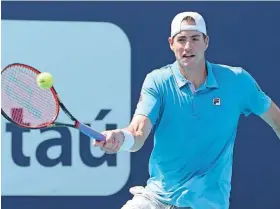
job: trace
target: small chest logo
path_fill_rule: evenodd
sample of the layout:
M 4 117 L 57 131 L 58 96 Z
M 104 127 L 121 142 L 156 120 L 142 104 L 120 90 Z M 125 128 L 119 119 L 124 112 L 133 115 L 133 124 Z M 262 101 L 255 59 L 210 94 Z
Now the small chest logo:
M 220 106 L 221 104 L 221 99 L 219 98 L 214 98 L 213 101 L 213 105 L 216 106 Z

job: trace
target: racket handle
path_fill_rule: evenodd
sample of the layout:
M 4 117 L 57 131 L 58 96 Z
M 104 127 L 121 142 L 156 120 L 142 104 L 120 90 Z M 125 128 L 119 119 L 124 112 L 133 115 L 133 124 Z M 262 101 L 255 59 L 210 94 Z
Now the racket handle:
M 86 125 L 79 122 L 76 122 L 75 127 L 81 131 L 81 132 L 90 137 L 93 138 L 98 141 L 102 141 L 106 139 L 104 135 L 94 130 L 90 127 Z

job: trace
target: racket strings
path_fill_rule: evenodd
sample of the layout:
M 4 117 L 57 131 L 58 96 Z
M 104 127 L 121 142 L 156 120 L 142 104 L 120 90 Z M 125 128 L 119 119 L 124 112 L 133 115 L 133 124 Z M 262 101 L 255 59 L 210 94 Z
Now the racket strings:
M 55 119 L 58 113 L 58 105 L 56 101 L 55 97 L 50 89 L 44 90 L 39 88 L 36 82 L 37 73 L 26 67 L 21 65 L 14 65 L 5 70 L 2 74 L 2 79 L 1 77 L 2 84 L 1 88 L 2 96 L 2 109 L 12 120 L 20 125 L 31 127 L 37 127 L 52 123 Z
M 28 85 L 29 82 L 30 83 L 33 83 L 33 75 L 29 73 L 31 72 L 26 71 L 28 72 L 22 72 L 29 74 L 27 78 L 26 76 L 26 81 L 28 81 L 28 83 L 27 82 L 22 81 L 21 79 L 17 79 L 14 75 L 8 78 L 10 82 L 10 86 L 6 86 L 6 92 L 7 94 L 11 99 L 24 107 L 26 107 L 31 114 L 35 117 L 42 117 L 40 110 L 35 107 L 40 105 L 41 101 L 35 100 L 33 100 L 34 90 L 33 86 Z M 17 88 L 24 89 L 28 95 L 23 101 L 21 95 L 17 94 L 16 95 L 13 91 Z M 48 105 L 53 105 L 53 104 L 50 100 L 46 100 L 47 104 L 46 106 L 42 106 L 41 109 L 44 109 L 43 113 L 47 111 Z M 46 91 L 42 91 L 43 97 L 48 97 L 50 92 Z M 34 107 L 31 103 L 31 102 L 36 105 Z M 35 94 L 37 93 L 39 92 L 35 92 Z M 34 75 L 37 76 L 37 74 Z

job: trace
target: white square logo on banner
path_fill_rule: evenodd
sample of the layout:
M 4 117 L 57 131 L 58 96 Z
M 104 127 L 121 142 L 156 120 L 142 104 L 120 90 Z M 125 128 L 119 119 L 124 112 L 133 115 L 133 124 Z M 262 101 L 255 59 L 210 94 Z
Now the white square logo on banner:
M 54 86 L 61 100 L 73 115 L 82 122 L 90 125 L 98 131 L 114 128 L 123 128 L 129 124 L 131 115 L 131 86 L 130 82 L 131 74 L 131 50 L 128 38 L 122 29 L 113 24 L 104 22 L 28 21 L 2 20 L 2 69 L 7 65 L 13 63 L 23 63 L 34 67 L 43 72 L 50 72 L 54 77 Z M 11 124 L 2 117 L 2 195 L 19 195 L 23 196 L 34 195 L 48 196 L 53 195 L 72 196 L 104 196 L 111 195 L 119 191 L 127 182 L 130 172 L 130 152 L 121 152 L 115 155 L 106 155 L 98 148 L 93 147 L 90 139 L 75 129 L 67 128 L 60 128 L 40 130 L 34 130 L 22 129 Z M 61 111 L 62 117 L 58 117 L 60 122 L 70 122 L 67 116 Z

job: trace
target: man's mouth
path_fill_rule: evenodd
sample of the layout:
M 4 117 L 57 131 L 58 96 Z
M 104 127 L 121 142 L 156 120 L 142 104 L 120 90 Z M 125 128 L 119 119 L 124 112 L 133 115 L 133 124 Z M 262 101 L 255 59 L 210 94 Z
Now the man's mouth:
M 183 58 L 191 58 L 195 56 L 196 55 L 183 55 Z

